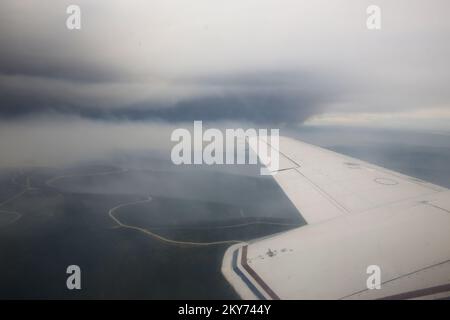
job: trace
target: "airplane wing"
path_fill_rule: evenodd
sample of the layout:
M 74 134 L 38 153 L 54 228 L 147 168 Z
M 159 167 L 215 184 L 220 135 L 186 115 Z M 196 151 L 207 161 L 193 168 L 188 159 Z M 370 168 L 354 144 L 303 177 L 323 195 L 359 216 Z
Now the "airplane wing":
M 222 273 L 242 299 L 390 299 L 445 298 L 450 297 L 450 190 L 337 153 L 285 137 L 280 137 L 278 150 L 280 155 L 280 168 L 273 177 L 306 221 L 307 225 L 282 233 L 229 247 L 225 254 L 222 266 Z M 368 273 L 368 267 L 374 265 L 379 268 L 381 285 L 379 289 L 369 289 L 367 282 L 372 273 Z M 259 138 L 257 143 L 265 143 L 271 148 L 264 139 Z

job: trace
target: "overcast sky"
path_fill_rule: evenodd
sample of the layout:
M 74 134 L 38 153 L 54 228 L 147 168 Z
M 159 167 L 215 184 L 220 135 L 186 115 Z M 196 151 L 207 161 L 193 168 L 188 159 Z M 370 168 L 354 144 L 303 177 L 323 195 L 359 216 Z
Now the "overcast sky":
M 111 119 L 144 119 L 161 118 L 169 121 L 230 119 L 260 122 L 300 122 L 325 115 L 345 117 L 354 114 L 425 112 L 425 116 L 448 114 L 450 97 L 450 44 L 448 40 L 450 28 L 450 2 L 446 0 L 404 0 L 388 1 L 341 0 L 337 1 L 319 0 L 197 0 L 188 2 L 183 0 L 71 1 L 27 1 L 3 0 L 0 5 L 0 116 L 4 118 L 21 116 L 34 113 L 74 113 L 85 117 Z M 69 31 L 66 27 L 66 7 L 73 2 L 81 6 L 82 30 Z M 366 6 L 375 3 L 382 9 L 382 30 L 375 31 L 366 29 Z
M 12 164 L 32 149 L 47 154 L 55 143 L 41 147 L 37 141 L 52 141 L 51 136 L 56 136 L 61 147 L 77 141 L 76 135 L 84 131 L 84 144 L 93 144 L 85 151 L 91 153 L 97 143 L 117 145 L 119 135 L 129 137 L 123 144 L 134 146 L 131 139 L 142 135 L 142 122 L 149 123 L 152 135 L 195 120 L 226 122 L 242 122 L 274 127 L 285 124 L 386 126 L 450 130 L 450 18 L 450 1 L 446 0 L 335 0 L 121 0 L 87 1 L 1 0 L 0 7 L 0 145 L 3 151 L 2 160 L 8 156 Z M 66 9 L 71 3 L 81 6 L 81 30 L 67 30 L 66 25 Z M 381 30 L 367 30 L 367 6 L 375 4 L 381 8 Z M 34 161 L 36 153 L 27 156 Z

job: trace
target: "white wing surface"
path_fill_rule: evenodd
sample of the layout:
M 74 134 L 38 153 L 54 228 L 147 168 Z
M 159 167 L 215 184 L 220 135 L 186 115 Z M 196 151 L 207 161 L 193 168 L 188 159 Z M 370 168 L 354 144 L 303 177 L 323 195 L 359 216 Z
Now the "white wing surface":
M 269 237 L 229 247 L 224 257 L 222 269 L 223 274 L 240 296 L 245 299 L 315 299 L 444 298 L 450 296 L 450 190 L 337 153 L 285 137 L 279 137 L 280 167 L 274 178 L 308 224 L 302 227 Z M 370 289 L 378 283 L 376 279 L 380 279 L 380 289 Z M 257 143 L 267 143 L 262 138 Z

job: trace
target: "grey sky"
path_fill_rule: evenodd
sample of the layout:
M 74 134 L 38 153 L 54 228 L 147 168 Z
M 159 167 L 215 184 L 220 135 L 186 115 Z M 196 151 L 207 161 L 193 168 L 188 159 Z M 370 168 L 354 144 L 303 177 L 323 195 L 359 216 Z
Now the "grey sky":
M 127 1 L 76 1 L 82 11 L 82 30 L 70 31 L 65 28 L 66 8 L 73 1 L 6 1 L 0 3 L 0 116 L 6 119 L 36 113 L 71 113 L 86 117 L 106 119 L 161 119 L 171 121 L 184 121 L 203 118 L 207 120 L 242 120 L 260 122 L 301 122 L 330 114 L 351 117 L 358 113 L 402 114 L 419 110 L 432 118 L 434 113 L 447 116 L 450 106 L 450 69 L 449 60 L 450 2 L 443 0 L 424 1 L 420 0 L 375 1 L 353 0 L 328 1 L 276 0 L 200 0 L 188 2 L 175 0 Z M 369 32 L 366 27 L 366 9 L 369 4 L 378 4 L 382 10 L 382 30 Z

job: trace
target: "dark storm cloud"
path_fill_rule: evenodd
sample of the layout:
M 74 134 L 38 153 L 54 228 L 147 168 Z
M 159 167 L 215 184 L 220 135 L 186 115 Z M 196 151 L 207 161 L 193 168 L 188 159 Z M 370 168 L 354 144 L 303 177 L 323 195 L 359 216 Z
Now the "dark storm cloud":
M 277 94 L 267 94 L 263 92 L 258 94 L 248 95 L 233 95 L 197 98 L 180 102 L 173 106 L 153 109 L 140 108 L 124 110 L 118 110 L 114 112 L 100 115 L 102 117 L 108 117 L 112 118 L 117 117 L 137 120 L 142 119 L 158 119 L 170 121 L 187 121 L 202 120 L 206 121 L 227 120 L 235 120 L 250 121 L 260 123 L 269 123 L 300 122 L 306 119 L 320 110 L 316 100 L 312 97 L 297 98 L 290 96 L 284 96 Z
M 8 90 L 0 92 L 0 102 L 3 106 L 0 110 L 0 115 L 5 118 L 11 118 L 42 113 L 54 113 L 73 114 L 88 118 L 114 120 L 126 119 L 131 120 L 141 120 L 154 119 L 170 121 L 209 120 L 240 120 L 267 123 L 302 121 L 320 110 L 321 106 L 328 100 L 336 99 L 337 94 L 336 87 L 331 86 L 327 83 L 305 78 L 300 81 L 291 81 L 297 77 L 287 74 L 280 74 L 262 73 L 239 76 L 235 75 L 220 77 L 218 76 L 191 80 L 202 87 L 208 86 L 217 88 L 218 93 L 186 98 L 172 104 L 150 101 L 113 108 L 101 107 L 101 102 L 89 101 L 70 100 L 65 93 L 53 92 L 39 92 L 35 90 L 27 90 L 25 94 Z
M 33 55 L 33 48 L 29 48 L 27 52 L 20 51 L 16 52 L 7 49 L 0 49 L 0 68 L 2 76 L 28 76 L 42 78 L 51 78 L 57 80 L 67 80 L 75 82 L 84 82 L 89 83 L 124 80 L 124 76 L 114 70 L 104 68 L 91 62 L 73 61 L 72 57 L 62 55 L 58 57 L 43 59 L 37 55 Z
M 28 63 L 24 63 L 15 61 L 6 63 L 4 66 L 0 65 L 3 74 L 7 76 L 23 75 L 27 76 L 46 77 L 50 77 L 53 79 L 68 80 L 76 82 L 76 81 L 89 83 L 94 82 L 112 81 L 121 79 L 121 75 L 102 70 L 95 70 L 90 66 L 79 65 L 71 66 L 66 65 L 62 66 L 55 64 L 51 65 L 47 64 L 37 65 L 33 63 L 25 68 L 23 66 Z
M 181 102 L 171 108 L 165 108 L 154 111 L 152 115 L 163 119 L 175 121 L 212 120 L 240 120 L 267 123 L 292 122 L 299 122 L 304 120 L 318 111 L 318 97 L 309 97 L 299 98 L 277 94 L 269 94 L 262 92 L 261 93 L 250 95 L 246 95 L 198 98 Z
M 326 75 L 312 74 L 308 72 L 254 72 L 247 74 L 220 74 L 191 78 L 177 79 L 179 88 L 189 85 L 202 89 L 199 94 L 183 98 L 171 103 L 165 101 L 145 100 L 134 104 L 124 100 L 123 104 L 111 109 L 101 95 L 93 95 L 89 98 L 80 96 L 80 90 L 76 90 L 80 83 L 71 81 L 67 88 L 51 88 L 52 78 L 43 78 L 29 83 L 18 81 L 21 85 L 0 88 L 0 116 L 4 118 L 14 118 L 39 114 L 58 114 L 75 115 L 92 119 L 111 120 L 149 120 L 182 121 L 203 120 L 207 121 L 236 120 L 264 123 L 279 123 L 300 122 L 320 111 L 325 103 L 338 99 L 343 87 L 336 82 L 329 81 L 333 78 Z M 0 77 L 0 83 L 5 80 L 9 77 Z M 93 87 L 96 85 L 88 82 L 88 86 Z
M 284 72 L 262 72 L 240 75 L 235 74 L 223 76 L 215 75 L 189 80 L 194 83 L 198 83 L 202 86 L 215 86 L 222 89 L 219 94 L 200 97 L 195 97 L 181 101 L 170 107 L 155 109 L 147 113 L 148 116 L 171 121 L 216 120 L 236 120 L 251 121 L 261 123 L 283 123 L 301 122 L 316 113 L 321 112 L 324 105 L 328 102 L 337 100 L 343 89 L 337 82 L 330 82 L 331 77 L 307 74 L 307 72 L 300 73 Z
M 323 0 L 312 1 L 300 0 L 259 0 L 215 2 L 200 0 L 188 6 L 182 0 L 170 0 L 90 1 L 78 0 L 82 13 L 82 30 L 70 32 L 65 26 L 66 8 L 72 1 L 22 1 L 4 0 L 0 5 L 0 119 L 52 114 L 76 115 L 92 119 L 115 120 L 138 120 L 159 119 L 169 121 L 208 120 L 238 120 L 269 123 L 301 122 L 315 115 L 337 112 L 360 113 L 389 113 L 431 108 L 448 109 L 450 97 L 447 87 L 450 77 L 448 70 L 449 42 L 444 40 L 450 29 L 447 17 L 449 1 L 435 0 L 429 4 L 418 0 L 378 1 L 383 13 L 383 28 L 378 32 L 368 31 L 365 26 L 366 8 L 372 2 L 364 0 L 349 0 L 339 5 Z

